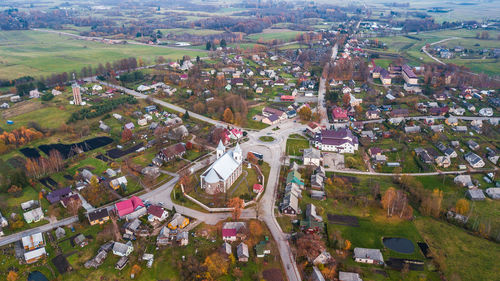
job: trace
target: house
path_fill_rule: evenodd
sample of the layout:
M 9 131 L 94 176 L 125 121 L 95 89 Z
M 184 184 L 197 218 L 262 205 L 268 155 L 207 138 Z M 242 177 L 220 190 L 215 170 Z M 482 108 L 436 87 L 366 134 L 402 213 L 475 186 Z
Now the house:
M 409 113 L 408 109 L 404 109 L 406 108 L 402 109 L 393 109 L 390 113 L 389 111 L 388 115 L 393 118 L 406 117 L 410 114 Z
M 271 254 L 271 251 L 268 245 L 268 242 L 266 241 L 260 241 L 255 247 L 256 255 L 258 258 L 262 258 L 266 256 L 265 255 Z
M 317 266 L 319 264 L 325 264 L 329 263 L 332 259 L 332 257 L 330 253 L 328 251 L 324 250 L 313 260 L 313 264 Z
M 123 176 L 118 178 L 117 178 L 110 181 L 110 187 L 115 190 L 119 189 L 120 188 L 125 188 L 127 185 L 127 180 L 125 176 Z
M 66 234 L 64 229 L 62 227 L 58 227 L 55 232 L 56 238 L 59 239 L 63 238 L 65 235 Z
M 34 263 L 43 258 L 46 256 L 46 251 L 44 247 L 30 251 L 26 252 L 25 251 L 24 256 L 25 262 L 28 264 Z
M 133 252 L 134 248 L 131 241 L 129 241 L 125 244 L 120 242 L 114 242 L 112 250 L 114 255 L 122 257 L 126 257 L 130 255 Z
M 438 132 L 443 132 L 444 130 L 444 125 L 442 124 L 438 124 L 440 125 L 431 125 L 430 127 L 432 131 L 437 133 Z
M 216 152 L 216 161 L 206 170 L 200 175 L 200 184 L 202 189 L 209 194 L 214 194 L 222 192 L 225 193 L 241 175 L 242 171 L 242 151 L 238 142 L 234 149 L 226 151 L 226 149 L 220 140 Z
M 339 281 L 364 281 L 359 277 L 361 276 L 357 273 L 350 272 L 346 272 L 340 271 L 339 274 Z
M 124 129 L 133 130 L 135 129 L 135 127 L 134 123 L 130 122 L 124 125 Z
M 454 178 L 454 182 L 459 185 L 470 188 L 474 187 L 474 185 L 472 182 L 471 176 L 469 175 L 459 175 Z
M 0 231 L 3 228 L 8 226 L 8 221 L 0 212 Z
M 449 157 L 445 156 L 439 156 L 435 158 L 435 162 L 437 166 L 445 168 L 447 168 L 451 165 L 451 161 Z
M 381 69 L 380 71 L 380 75 L 379 77 L 381 81 L 384 86 L 391 85 L 391 77 L 389 72 L 385 69 Z
M 468 131 L 468 130 L 467 126 L 455 126 L 453 129 L 453 131 L 461 133 L 464 133 Z
M 119 217 L 121 218 L 125 218 L 128 220 L 136 218 L 146 214 L 146 209 L 144 204 L 140 198 L 136 196 L 132 196 L 130 199 L 119 202 L 115 204 L 115 208 L 117 211 Z
M 156 245 L 159 246 L 163 246 L 171 244 L 170 233 L 170 231 L 165 225 L 160 231 L 159 235 L 157 236 Z
M 106 222 L 110 219 L 109 213 L 107 208 L 102 208 L 88 213 L 88 217 L 90 225 L 100 224 L 104 224 Z
M 421 126 L 416 125 L 414 126 L 405 126 L 405 128 L 404 129 L 406 134 L 415 133 L 420 133 L 421 128 L 419 127 Z
M 44 218 L 44 214 L 41 207 L 39 207 L 34 209 L 33 209 L 24 213 L 23 215 L 25 220 L 28 224 L 30 223 L 37 222 Z
M 80 174 L 83 179 L 88 183 L 90 183 L 90 182 L 92 178 L 93 177 L 94 177 L 93 173 L 86 169 L 84 169 Z
M 304 183 L 299 172 L 296 170 L 292 170 L 294 171 L 290 171 L 287 175 L 286 182 L 287 185 L 291 183 L 297 184 L 300 188 L 302 188 L 304 187 Z
M 276 115 L 280 120 L 284 120 L 287 119 L 287 116 L 285 112 L 274 108 L 268 107 L 264 107 L 262 110 L 262 115 L 266 117 L 271 117 L 269 116 Z
M 321 130 L 321 133 L 317 135 L 314 140 L 314 146 L 321 150 L 337 152 L 342 153 L 354 153 L 354 151 L 358 150 L 358 138 L 354 136 L 350 130 L 346 128 L 336 130 Z
M 378 147 L 371 147 L 368 151 L 369 155 L 373 158 L 374 157 L 377 155 L 381 155 L 383 150 Z
M 53 191 L 48 194 L 46 198 L 52 204 L 57 203 L 64 197 L 66 197 L 72 194 L 71 188 L 67 187 L 68 188 L 64 188 Z
M 239 232 L 244 229 L 246 228 L 246 224 L 243 222 L 227 222 L 223 224 L 222 229 L 222 236 L 223 240 L 227 242 L 231 242 L 236 241 Z
M 365 114 L 366 118 L 370 120 L 377 119 L 379 119 L 380 118 L 380 114 L 378 110 L 368 110 Z
M 75 246 L 76 245 L 77 245 L 81 247 L 83 247 L 87 245 L 88 244 L 87 239 L 83 234 L 81 234 L 77 235 L 74 239 Z
M 316 134 L 321 132 L 321 128 L 318 124 L 314 122 L 309 122 L 306 128 L 306 134 L 311 137 L 315 137 Z
M 324 188 L 324 178 L 322 175 L 318 174 L 314 174 L 312 175 L 311 176 L 311 187 L 312 189 L 323 190 Z
M 256 193 L 260 193 L 264 191 L 264 189 L 263 185 L 259 184 L 254 184 L 253 187 L 253 192 Z
M 187 231 L 182 231 L 177 233 L 176 238 L 177 243 L 181 246 L 187 246 L 189 242 L 189 232 Z
M 23 236 L 21 239 L 22 246 L 25 251 L 31 251 L 45 246 L 43 235 L 40 231 L 39 233 L 35 233 L 30 235 Z
M 493 199 L 497 199 L 496 200 L 500 199 L 500 188 L 498 187 L 495 187 L 491 188 L 487 188 L 485 191 L 488 196 Z
M 33 89 L 35 90 L 31 90 L 29 93 L 29 95 L 30 99 L 37 98 L 39 98 L 41 94 L 38 90 L 39 89 Z
M 178 144 L 174 144 L 162 149 L 161 150 L 158 154 L 157 157 L 161 159 L 165 162 L 168 162 L 172 160 L 177 158 L 181 158 L 186 152 L 186 150 L 185 146 L 181 143 L 176 143 Z
M 477 150 L 479 148 L 479 144 L 476 142 L 472 140 L 468 140 L 466 143 L 468 147 L 472 150 Z
M 152 205 L 147 208 L 148 216 L 148 221 L 151 222 L 156 222 L 154 221 L 160 222 L 164 221 L 168 216 L 168 212 L 163 208 L 159 206 L 155 205 Z
M 299 213 L 298 198 L 297 196 L 291 193 L 289 193 L 283 197 L 283 200 L 280 205 L 280 209 L 283 214 L 292 215 L 296 215 Z
M 344 122 L 348 120 L 348 117 L 347 110 L 340 107 L 334 107 L 332 110 L 332 118 L 334 122 Z
M 323 218 L 316 213 L 316 209 L 315 205 L 311 204 L 307 204 L 306 207 L 306 217 L 310 217 L 314 220 L 318 222 L 323 222 Z
M 146 166 L 148 167 L 144 167 L 141 171 L 141 174 L 145 176 L 150 178 L 151 179 L 155 179 L 159 177 L 161 173 L 160 174 L 160 170 L 158 166 Z
M 181 229 L 185 227 L 189 224 L 189 219 L 183 216 L 179 213 L 177 213 L 171 218 L 173 219 L 169 222 L 168 227 L 173 230 L 179 228 Z
M 482 201 L 486 198 L 482 190 L 483 189 L 476 188 L 472 188 L 474 189 L 468 189 L 466 192 L 465 196 L 471 200 L 476 201 Z
M 127 256 L 122 256 L 118 261 L 115 266 L 115 269 L 121 270 L 127 265 L 129 260 Z
M 180 125 L 170 130 L 168 136 L 170 139 L 177 140 L 181 140 L 189 135 L 189 132 L 185 125 Z
M 263 118 L 261 122 L 268 125 L 272 125 L 277 124 L 280 120 L 280 118 L 276 115 L 273 115 Z
M 221 249 L 222 253 L 227 254 L 225 255 L 230 256 L 232 253 L 232 249 L 231 244 L 230 244 L 226 242 L 225 241 L 222 245 Z
M 325 281 L 325 279 L 318 267 L 314 266 L 312 271 L 310 280 L 315 281 Z
M 442 152 L 446 155 L 444 156 L 446 156 L 450 158 L 455 158 L 459 155 L 457 155 L 456 151 L 451 148 L 447 148 L 447 149 Z
M 9 104 L 4 102 L 4 104 L 3 102 L 0 106 L 0 108 L 5 109 L 11 108 L 10 107 L 10 105 Z
M 311 199 L 318 200 L 325 200 L 326 198 L 326 193 L 324 191 L 316 190 L 311 190 L 310 193 Z
M 306 148 L 308 149 L 304 149 L 303 156 L 303 164 L 307 166 L 309 165 L 320 166 L 322 158 L 321 155 L 320 151 L 314 148 Z
M 474 168 L 481 168 L 485 166 L 485 163 L 482 158 L 478 155 L 472 152 L 470 152 L 466 154 L 465 153 L 464 157 L 467 162 Z
M 353 257 L 356 262 L 372 264 L 376 264 L 383 265 L 384 263 L 383 257 L 381 252 L 379 249 L 359 248 L 354 248 L 354 255 Z
M 248 262 L 249 256 L 248 246 L 245 243 L 241 242 L 237 247 L 237 257 L 239 262 Z

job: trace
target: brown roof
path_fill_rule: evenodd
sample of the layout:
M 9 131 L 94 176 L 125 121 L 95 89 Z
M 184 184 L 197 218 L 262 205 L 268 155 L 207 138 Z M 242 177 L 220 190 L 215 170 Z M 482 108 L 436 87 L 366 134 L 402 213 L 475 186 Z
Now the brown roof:
M 164 210 L 162 207 L 154 205 L 150 205 L 147 210 L 149 214 L 151 214 L 159 218 L 161 218 L 162 214 L 163 214 Z
M 186 150 L 183 144 L 179 143 L 172 145 L 165 148 L 161 150 L 161 152 L 166 158 L 170 158 L 178 156 L 185 152 Z

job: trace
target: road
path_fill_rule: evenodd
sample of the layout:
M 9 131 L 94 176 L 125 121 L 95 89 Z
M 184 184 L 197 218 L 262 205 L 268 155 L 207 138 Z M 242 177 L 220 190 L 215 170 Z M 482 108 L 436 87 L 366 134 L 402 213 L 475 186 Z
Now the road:
M 326 78 L 321 77 L 320 80 L 320 84 L 318 90 L 318 108 L 321 120 L 321 123 L 320 123 L 322 127 L 326 127 L 328 124 L 328 115 L 325 101 L 326 87 L 326 82 L 327 84 Z M 336 43 L 332 48 L 332 54 L 330 58 L 330 63 L 334 63 L 337 57 L 338 51 L 338 44 Z
M 121 40 L 109 39 L 101 37 L 83 36 L 66 32 L 56 30 L 44 29 L 32 28 L 32 30 L 41 32 L 52 33 L 69 37 L 80 40 L 99 42 L 104 43 L 121 44 L 125 43 L 133 45 L 139 45 L 153 47 L 164 48 L 169 49 L 189 51 L 204 52 L 209 52 L 201 49 L 194 49 L 182 47 L 165 45 L 153 45 L 145 43 L 134 41 Z
M 425 44 L 422 48 L 422 51 L 428 56 L 435 61 L 441 64 L 445 65 L 446 63 L 443 62 L 437 58 L 431 55 L 427 50 L 426 46 Z M 452 40 L 463 39 L 459 37 L 449 37 L 451 38 L 444 39 L 430 44 L 430 46 L 442 43 L 448 41 Z

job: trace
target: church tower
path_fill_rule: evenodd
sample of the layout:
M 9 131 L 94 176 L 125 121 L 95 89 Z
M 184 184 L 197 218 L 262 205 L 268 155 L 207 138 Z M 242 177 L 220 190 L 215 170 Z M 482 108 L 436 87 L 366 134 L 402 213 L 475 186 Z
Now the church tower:
M 220 140 L 216 151 L 217 157 L 218 160 L 225 152 L 225 148 L 222 142 L 222 140 Z
M 239 147 L 239 143 L 237 143 L 234 149 L 233 154 L 233 159 L 238 163 L 242 163 L 242 151 L 240 145 Z

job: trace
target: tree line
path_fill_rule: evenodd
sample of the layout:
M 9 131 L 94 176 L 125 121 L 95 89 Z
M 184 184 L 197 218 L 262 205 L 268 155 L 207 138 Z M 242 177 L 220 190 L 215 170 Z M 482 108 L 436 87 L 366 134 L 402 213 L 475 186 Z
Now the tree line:
M 137 100 L 132 96 L 128 95 L 121 97 L 104 101 L 86 108 L 83 108 L 76 112 L 72 113 L 67 123 L 72 123 L 78 120 L 82 120 L 84 119 L 97 117 L 105 114 L 110 112 L 116 108 L 123 104 L 136 104 Z

